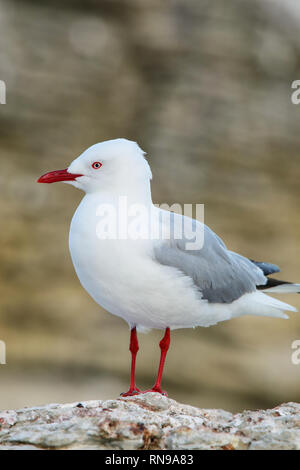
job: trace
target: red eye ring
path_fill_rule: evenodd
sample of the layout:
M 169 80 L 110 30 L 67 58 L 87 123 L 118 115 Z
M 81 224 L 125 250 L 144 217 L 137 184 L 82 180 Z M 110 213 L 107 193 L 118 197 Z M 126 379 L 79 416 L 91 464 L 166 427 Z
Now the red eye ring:
M 93 163 L 92 166 L 93 169 L 97 169 L 101 168 L 102 164 L 102 163 L 97 161 Z

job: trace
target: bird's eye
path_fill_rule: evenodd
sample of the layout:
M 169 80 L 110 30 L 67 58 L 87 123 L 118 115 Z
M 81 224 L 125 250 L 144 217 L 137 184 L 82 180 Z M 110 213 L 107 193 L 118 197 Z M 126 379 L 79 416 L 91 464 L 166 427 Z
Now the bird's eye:
M 98 169 L 103 165 L 99 162 L 95 162 L 92 164 L 92 168 L 94 169 Z

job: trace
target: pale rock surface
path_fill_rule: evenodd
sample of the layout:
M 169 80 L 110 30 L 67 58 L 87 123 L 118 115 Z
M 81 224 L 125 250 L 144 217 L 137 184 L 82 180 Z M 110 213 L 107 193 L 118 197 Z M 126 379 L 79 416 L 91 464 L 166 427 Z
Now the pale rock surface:
M 238 450 L 249 449 L 253 450 L 264 449 L 300 449 L 300 404 L 294 403 L 283 404 L 270 410 L 246 411 L 236 414 L 220 410 L 199 409 L 188 405 L 180 404 L 173 400 L 157 394 L 148 393 L 143 395 L 104 401 L 92 401 L 68 404 L 52 404 L 39 407 L 5 411 L 0 412 L 0 450 L 11 449 L 105 449 L 141 450 L 170 449 L 176 450 L 193 449 L 211 449 Z

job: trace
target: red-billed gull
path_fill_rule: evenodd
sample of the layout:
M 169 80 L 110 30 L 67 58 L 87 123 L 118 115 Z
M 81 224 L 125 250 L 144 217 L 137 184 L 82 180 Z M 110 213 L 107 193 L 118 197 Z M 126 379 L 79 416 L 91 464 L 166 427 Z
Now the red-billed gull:
M 265 276 L 279 271 L 278 267 L 272 264 L 253 261 L 228 250 L 222 240 L 211 230 L 201 222 L 174 213 L 163 211 L 152 204 L 150 184 L 151 171 L 143 152 L 136 143 L 125 139 L 116 139 L 93 145 L 72 162 L 67 169 L 48 173 L 39 178 L 40 183 L 66 182 L 82 190 L 86 193 L 73 217 L 70 230 L 69 243 L 72 260 L 80 282 L 95 301 L 109 312 L 122 318 L 128 323 L 131 330 L 130 349 L 132 356 L 130 389 L 125 395 L 133 395 L 140 392 L 135 383 L 135 364 L 138 347 L 137 331 L 143 331 L 153 328 L 166 330 L 160 344 L 161 356 L 157 379 L 152 391 L 162 393 L 161 380 L 165 359 L 170 343 L 170 330 L 200 326 L 208 327 L 222 321 L 248 314 L 253 315 L 287 318 L 284 311 L 297 311 L 294 307 L 268 296 L 263 292 L 300 292 L 300 285 L 276 280 Z M 191 239 L 183 228 L 186 224 L 188 234 L 194 234 L 200 244 L 189 249 Z M 143 214 L 136 222 L 138 207 Z

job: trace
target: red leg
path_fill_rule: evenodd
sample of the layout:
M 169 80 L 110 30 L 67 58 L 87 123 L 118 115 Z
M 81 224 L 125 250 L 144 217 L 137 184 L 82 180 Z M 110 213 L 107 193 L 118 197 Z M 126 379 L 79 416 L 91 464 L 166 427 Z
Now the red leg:
M 131 353 L 132 357 L 131 366 L 131 376 L 130 387 L 128 391 L 129 392 L 123 393 L 120 395 L 124 397 L 135 395 L 141 392 L 140 391 L 136 386 L 135 383 L 135 372 L 136 356 L 139 349 L 138 338 L 137 339 L 136 327 L 135 327 L 131 329 L 130 344 L 129 349 Z
M 160 341 L 159 346 L 160 344 L 161 353 L 160 362 L 156 382 L 152 389 L 144 391 L 143 393 L 150 392 L 157 392 L 167 396 L 167 392 L 162 390 L 161 387 L 161 383 L 164 366 L 165 361 L 168 349 L 169 349 L 170 341 L 170 328 L 166 328 L 165 334 L 162 340 Z

